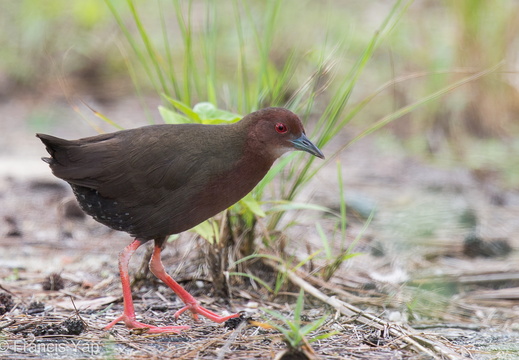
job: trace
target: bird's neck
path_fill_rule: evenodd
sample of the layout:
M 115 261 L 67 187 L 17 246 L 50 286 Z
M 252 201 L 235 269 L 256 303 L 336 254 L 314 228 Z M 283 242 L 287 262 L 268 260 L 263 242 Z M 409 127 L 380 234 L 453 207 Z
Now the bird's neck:
M 236 123 L 224 129 L 228 132 L 225 137 L 227 141 L 220 152 L 226 152 L 236 154 L 241 154 L 232 162 L 232 166 L 226 169 L 215 169 L 219 174 L 211 178 L 209 182 L 204 184 L 202 190 L 196 197 L 196 201 L 192 204 L 193 212 L 193 218 L 207 218 L 213 216 L 219 212 L 224 210 L 237 202 L 249 193 L 261 180 L 269 170 L 275 160 L 252 141 L 248 138 L 243 141 L 243 134 L 247 133 L 247 129 L 239 128 L 245 124 Z

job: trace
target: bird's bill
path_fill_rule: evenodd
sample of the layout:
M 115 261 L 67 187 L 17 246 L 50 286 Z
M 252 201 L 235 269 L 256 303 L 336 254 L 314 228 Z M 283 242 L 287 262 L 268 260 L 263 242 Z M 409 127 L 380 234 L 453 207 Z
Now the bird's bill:
M 294 147 L 299 150 L 307 152 L 313 155 L 322 159 L 326 158 L 325 157 L 324 155 L 319 148 L 318 148 L 307 138 L 305 134 L 302 134 L 298 139 L 292 140 L 291 141 Z

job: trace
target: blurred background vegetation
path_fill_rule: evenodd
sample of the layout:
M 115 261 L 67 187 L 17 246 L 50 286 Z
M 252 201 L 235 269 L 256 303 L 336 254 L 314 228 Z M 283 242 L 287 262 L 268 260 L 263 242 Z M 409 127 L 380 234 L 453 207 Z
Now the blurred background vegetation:
M 53 109 L 57 103 L 76 109 L 82 100 L 94 109 L 128 100 L 145 108 L 148 118 L 133 126 L 159 121 L 156 105 L 162 103 L 160 113 L 166 122 L 199 117 L 192 110 L 196 103 L 208 101 L 232 113 L 244 114 L 265 106 L 287 106 L 309 121 L 310 136 L 321 148 L 339 134 L 334 150 L 325 151 L 328 157 L 347 143 L 355 134 L 366 130 L 412 104 L 423 101 L 420 105 L 395 117 L 377 136 L 381 151 L 407 153 L 440 166 L 469 168 L 473 176 L 483 182 L 490 181 L 506 189 L 519 189 L 519 78 L 515 70 L 519 53 L 519 3 L 512 0 L 500 0 L 499 5 L 489 0 L 423 1 L 323 1 L 275 0 L 261 1 L 99 0 L 4 1 L 0 18 L 0 98 L 5 104 L 15 99 L 35 108 L 26 118 L 11 119 L 4 115 L 2 121 L 28 122 L 33 131 L 51 131 L 52 123 L 74 122 L 80 119 L 60 119 Z M 282 185 L 271 198 L 293 201 L 299 190 L 313 175 L 306 158 L 299 157 L 283 177 Z M 242 203 L 239 228 L 251 228 L 262 211 L 250 200 Z M 424 101 L 428 96 L 472 75 L 490 69 L 495 70 L 460 87 L 444 91 L 438 98 Z M 285 210 L 271 216 L 267 228 L 274 230 Z M 255 199 L 262 200 L 263 184 L 255 190 Z M 121 120 L 109 113 L 104 113 L 117 123 Z M 351 130 L 341 131 L 347 123 Z
M 209 100 L 230 111 L 242 113 L 248 110 L 236 84 L 242 82 L 240 46 L 253 47 L 255 37 L 260 36 L 268 46 L 269 72 L 273 77 L 282 76 L 287 63 L 298 66 L 291 79 L 284 79 L 282 91 L 276 93 L 278 103 L 286 101 L 319 65 L 327 64 L 320 79 L 323 93 L 315 110 L 323 109 L 336 90 L 338 81 L 329 81 L 346 76 L 393 5 L 387 1 L 279 1 L 248 1 L 241 14 L 242 24 L 237 24 L 235 13 L 241 2 L 221 2 L 216 6 L 209 6 L 203 1 L 121 1 L 105 2 L 100 0 L 3 1 L 0 17 L 0 97 L 5 100 L 19 96 L 36 98 L 43 102 L 78 95 L 89 95 L 101 104 L 136 95 L 136 83 L 140 93 L 146 95 L 162 90 L 192 106 L 198 102 Z M 382 85 L 392 82 L 362 111 L 355 115 L 354 124 L 368 124 L 468 74 L 502 64 L 496 72 L 460 88 L 393 123 L 388 135 L 393 145 L 447 164 L 462 161 L 485 177 L 488 172 L 503 170 L 502 185 L 512 187 L 519 185 L 519 163 L 506 154 L 518 153 L 519 78 L 515 71 L 518 55 L 519 3 L 512 1 L 459 0 L 455 1 L 418 1 L 410 6 L 394 28 L 380 44 L 367 65 L 352 95 L 352 104 L 372 94 Z M 120 25 L 124 24 L 139 47 L 139 28 L 132 13 L 133 6 L 157 53 L 172 57 L 163 61 L 171 65 L 170 74 L 177 74 L 180 89 L 159 89 L 157 74 L 149 74 L 123 36 Z M 202 63 L 212 56 L 217 67 L 209 77 L 201 71 L 182 78 L 186 62 Z M 248 98 L 257 97 L 257 106 L 272 105 L 274 99 L 265 94 L 251 93 Z M 248 69 L 260 68 L 262 56 L 246 58 Z M 218 93 L 208 91 L 207 81 L 216 81 Z M 118 25 L 108 5 L 112 6 L 122 22 Z M 185 29 L 191 31 L 191 43 L 186 43 Z M 196 43 L 200 33 L 210 40 Z M 247 81 L 262 82 L 251 73 Z M 190 59 L 185 56 L 186 47 L 192 47 Z M 189 92 L 183 91 L 187 81 L 192 83 Z M 274 20 L 273 24 L 263 23 L 266 18 Z M 267 11 L 277 11 L 274 17 Z
M 261 107 L 274 105 L 289 106 L 306 121 L 310 138 L 322 147 L 327 157 L 343 148 L 355 135 L 389 120 L 377 134 L 362 162 L 381 154 L 394 153 L 417 158 L 436 167 L 464 168 L 481 187 L 474 186 L 479 192 L 487 183 L 505 190 L 504 195 L 490 200 L 497 207 L 506 203 L 507 191 L 516 192 L 519 188 L 519 78 L 517 71 L 519 52 L 519 2 L 515 0 L 446 0 L 442 1 L 332 0 L 325 1 L 305 0 L 232 1 L 130 0 L 21 0 L 3 1 L 0 16 L 0 121 L 28 127 L 27 138 L 33 139 L 35 130 L 65 136 L 56 129 L 65 124 L 79 124 L 84 117 L 57 114 L 55 108 L 75 108 L 83 101 L 118 123 L 125 120 L 112 110 L 119 104 L 130 109 L 123 116 L 142 106 L 148 117 L 124 126 L 139 126 L 148 122 L 177 121 L 183 117 L 196 118 L 195 104 L 208 101 L 231 114 L 244 114 Z M 436 235 L 445 248 L 460 239 L 441 233 L 459 213 L 455 206 L 446 210 L 445 201 L 452 202 L 452 193 L 435 193 L 402 201 L 394 193 L 404 193 L 408 184 L 398 183 L 385 210 L 392 215 L 370 223 L 371 205 L 362 218 L 362 224 L 381 222 L 383 230 L 403 234 L 409 243 L 422 239 L 427 246 Z M 346 215 L 343 187 L 326 189 L 337 199 L 334 224 L 323 231 L 321 227 L 328 220 L 314 216 L 307 224 L 313 230 L 314 220 L 326 255 L 321 277 L 329 280 L 342 262 L 349 261 L 350 249 L 345 241 Z M 315 174 L 307 166 L 308 157 L 289 157 L 295 164 L 286 171 L 270 198 L 293 200 L 293 189 Z M 277 212 L 295 209 L 282 202 L 263 211 L 271 211 L 265 234 L 277 240 L 281 251 L 286 244 Z M 246 234 L 261 211 L 252 201 L 241 206 L 252 211 L 231 227 Z M 28 109 L 21 117 L 2 111 L 14 101 Z M 492 71 L 456 88 L 448 87 L 470 76 L 488 70 Z M 243 244 L 242 255 L 252 254 L 253 233 Z M 309 249 L 297 259 L 301 264 L 316 255 Z M 6 138 L 12 147 L 0 143 L 0 152 L 21 144 Z M 392 166 L 369 160 L 367 167 Z M 338 161 L 337 180 L 342 185 L 342 167 Z M 399 114 L 400 109 L 416 103 L 421 105 Z M 390 234 L 388 243 L 398 243 L 398 236 Z M 227 270 L 229 264 L 220 264 L 215 256 L 216 267 Z M 405 205 L 405 212 L 398 213 L 398 201 Z M 389 180 L 383 178 L 376 186 L 382 188 Z M 505 221 L 497 213 L 496 227 Z M 441 96 L 424 101 L 438 90 Z M 92 134 L 76 131 L 73 137 Z M 429 263 L 422 259 L 419 263 L 426 268 Z M 341 162 L 346 170 L 352 163 Z M 41 144 L 36 144 L 37 150 L 41 156 Z

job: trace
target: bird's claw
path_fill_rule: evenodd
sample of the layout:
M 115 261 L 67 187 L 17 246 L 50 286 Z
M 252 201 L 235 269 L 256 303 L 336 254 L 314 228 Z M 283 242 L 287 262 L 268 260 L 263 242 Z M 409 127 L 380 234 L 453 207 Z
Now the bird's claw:
M 168 333 L 179 333 L 190 328 L 189 326 L 155 326 L 146 324 L 139 322 L 133 318 L 124 313 L 104 327 L 103 330 L 108 330 L 114 326 L 118 322 L 122 321 L 125 323 L 126 327 L 132 330 L 141 329 L 143 333 L 151 334 Z
M 174 314 L 175 319 L 178 319 L 181 314 L 188 310 L 192 312 L 192 315 L 195 320 L 198 320 L 198 315 L 201 315 L 217 323 L 222 323 L 232 318 L 239 317 L 239 314 L 234 314 L 226 316 L 221 316 L 203 307 L 196 303 L 194 304 L 189 304 L 185 306 L 179 310 Z

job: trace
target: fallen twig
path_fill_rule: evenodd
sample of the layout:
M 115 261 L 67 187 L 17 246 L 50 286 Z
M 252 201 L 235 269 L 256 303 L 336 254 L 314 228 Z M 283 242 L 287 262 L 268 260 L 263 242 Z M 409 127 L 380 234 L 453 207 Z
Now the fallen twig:
M 427 354 L 436 359 L 447 358 L 453 360 L 463 359 L 464 357 L 456 353 L 441 343 L 428 339 L 413 332 L 413 329 L 403 329 L 402 327 L 393 325 L 374 315 L 367 313 L 356 307 L 340 300 L 334 297 L 331 297 L 323 293 L 294 272 L 288 269 L 283 265 L 269 260 L 265 260 L 266 263 L 278 271 L 285 273 L 292 283 L 304 289 L 305 291 L 321 301 L 333 307 L 343 315 L 355 318 L 355 321 L 382 330 L 386 329 L 392 336 L 397 337 L 414 348 L 418 352 Z
M 12 330 L 9 331 L 14 334 L 15 334 L 22 331 L 26 330 L 42 322 L 40 321 L 33 321 L 35 322 L 30 322 L 23 325 L 18 326 L 18 327 Z
M 230 350 L 231 345 L 235 343 L 237 337 L 243 330 L 247 325 L 247 321 L 242 321 L 229 337 L 223 346 L 218 353 L 218 355 L 217 360 L 221 360 L 225 359 L 225 356 Z
M 14 324 L 15 322 L 16 324 L 16 320 L 13 319 L 7 322 L 7 323 L 0 326 L 0 331 Z

